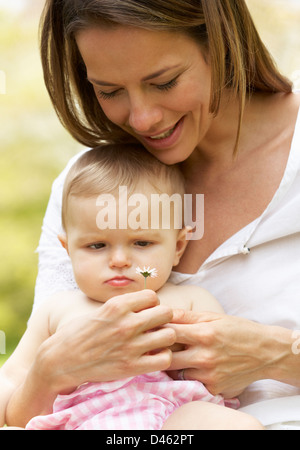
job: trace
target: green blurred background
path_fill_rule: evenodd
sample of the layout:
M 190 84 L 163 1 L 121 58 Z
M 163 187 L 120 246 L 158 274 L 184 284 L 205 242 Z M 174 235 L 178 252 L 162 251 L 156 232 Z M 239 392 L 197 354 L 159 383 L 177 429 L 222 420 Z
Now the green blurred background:
M 38 27 L 39 19 L 45 0 L 0 0 L 0 72 L 0 84 L 0 143 L 0 354 L 3 349 L 3 331 L 6 337 L 5 354 L 0 355 L 0 367 L 15 347 L 26 327 L 26 323 L 31 311 L 38 260 L 35 250 L 38 244 L 43 217 L 48 200 L 52 183 L 72 155 L 79 151 L 82 147 L 74 141 L 62 127 L 54 113 L 44 86 L 39 56 L 38 41 Z M 300 89 L 300 0 L 247 0 L 260 33 L 281 69 L 287 76 L 291 77 Z

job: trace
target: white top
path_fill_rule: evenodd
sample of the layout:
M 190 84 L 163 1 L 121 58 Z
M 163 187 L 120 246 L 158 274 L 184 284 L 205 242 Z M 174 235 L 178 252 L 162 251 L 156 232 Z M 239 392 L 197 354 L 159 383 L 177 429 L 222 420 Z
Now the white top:
M 285 172 L 279 187 L 270 203 L 262 215 L 224 242 L 202 265 L 195 275 L 172 272 L 170 281 L 176 284 L 193 284 L 200 285 L 215 295 L 229 315 L 235 315 L 266 324 L 282 326 L 294 330 L 300 330 L 300 112 L 299 112 L 291 149 Z M 43 225 L 43 229 L 38 250 L 40 257 L 38 278 L 37 279 L 35 305 L 56 291 L 76 288 L 71 266 L 67 253 L 61 246 L 57 238 L 61 225 L 61 202 L 62 188 L 65 176 L 70 167 L 80 155 L 76 155 L 59 177 L 55 180 Z M 243 407 L 257 402 L 263 402 L 252 406 L 251 412 L 259 411 L 258 416 L 265 424 L 288 420 L 300 420 L 300 388 L 291 386 L 271 380 L 264 380 L 251 384 L 240 398 Z M 293 397 L 293 407 L 289 408 L 290 403 L 284 403 L 284 410 L 278 401 L 274 404 L 261 401 L 291 395 L 299 397 Z M 242 204 L 240 208 L 246 208 L 248 204 Z

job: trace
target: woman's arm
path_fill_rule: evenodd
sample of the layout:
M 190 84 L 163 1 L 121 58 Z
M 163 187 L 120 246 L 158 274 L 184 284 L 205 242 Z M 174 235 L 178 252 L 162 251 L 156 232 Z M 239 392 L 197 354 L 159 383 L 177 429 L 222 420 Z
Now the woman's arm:
M 39 347 L 49 336 L 48 321 L 48 310 L 47 305 L 43 305 L 33 314 L 29 322 L 27 329 L 11 357 L 7 360 L 0 370 L 0 406 L 1 426 L 8 424 L 17 425 L 13 420 L 11 421 L 9 417 L 10 402 L 15 393 L 26 378 L 32 364 L 34 360 Z
M 292 350 L 294 342 L 292 331 L 281 327 L 264 325 L 241 318 L 221 314 L 209 313 L 196 314 L 195 312 L 178 310 L 174 312 L 172 328 L 176 331 L 177 341 L 186 345 L 186 349 L 173 355 L 171 369 L 175 370 L 186 368 L 185 377 L 192 379 L 197 379 L 204 383 L 213 395 L 222 393 L 225 397 L 232 397 L 237 395 L 253 382 L 262 379 L 273 379 L 300 387 L 300 360 L 298 355 L 294 354 Z
M 16 388 L 16 387 L 9 377 L 7 377 L 5 373 L 0 368 L 0 429 L 5 425 L 6 421 L 6 411 L 7 405 L 11 396 Z
M 110 381 L 148 372 L 167 369 L 171 362 L 172 354 L 168 347 L 174 343 L 176 338 L 174 331 L 170 328 L 162 327 L 172 319 L 172 309 L 159 304 L 156 294 L 148 289 L 138 292 L 112 298 L 102 306 L 97 311 L 74 320 L 65 325 L 40 345 L 31 365 L 26 372 L 22 374 L 23 382 L 18 378 L 18 387 L 13 394 L 7 407 L 6 418 L 7 424 L 24 427 L 29 420 L 34 416 L 51 412 L 54 399 L 59 394 L 72 392 L 76 387 L 86 382 Z M 153 351 L 161 348 L 159 352 Z

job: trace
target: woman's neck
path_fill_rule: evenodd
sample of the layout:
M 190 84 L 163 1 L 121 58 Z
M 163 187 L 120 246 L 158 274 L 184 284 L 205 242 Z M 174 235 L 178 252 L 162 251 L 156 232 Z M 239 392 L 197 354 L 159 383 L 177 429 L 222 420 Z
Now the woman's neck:
M 189 158 L 181 164 L 183 172 L 187 174 L 189 179 L 193 172 L 199 176 L 199 170 L 212 171 L 216 173 L 225 171 L 234 167 L 238 161 L 252 151 L 264 147 L 266 142 L 272 137 L 277 122 L 282 122 L 282 117 L 279 113 L 278 106 L 285 94 L 256 93 L 246 102 L 242 120 L 240 135 L 238 145 L 238 151 L 235 157 L 234 152 L 238 132 L 239 114 L 239 100 L 230 98 L 228 94 L 223 96 L 217 116 L 211 119 L 211 124 L 206 135 Z

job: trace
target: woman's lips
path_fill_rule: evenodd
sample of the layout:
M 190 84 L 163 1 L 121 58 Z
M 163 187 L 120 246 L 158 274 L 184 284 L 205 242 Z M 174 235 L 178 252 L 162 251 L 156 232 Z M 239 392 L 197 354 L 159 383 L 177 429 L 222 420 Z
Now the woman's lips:
M 139 139 L 145 143 L 149 146 L 155 149 L 161 149 L 169 147 L 175 144 L 179 138 L 181 134 L 183 126 L 184 120 L 184 116 L 176 123 L 174 127 L 169 129 L 164 132 L 151 136 L 139 136 Z
M 111 286 L 121 286 L 121 287 L 129 285 L 133 280 L 126 277 L 114 277 L 114 278 L 107 280 L 106 283 L 107 284 Z
M 165 131 L 155 135 L 151 136 L 147 136 L 148 138 L 156 140 L 165 138 L 170 136 L 173 132 L 177 124 L 177 123 L 171 128 L 169 128 Z

